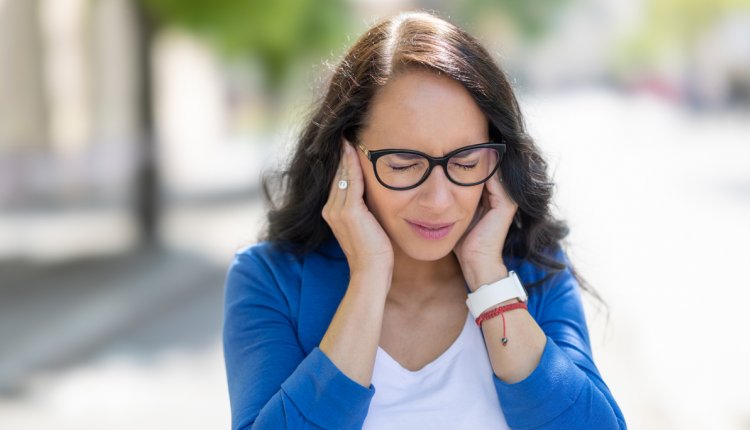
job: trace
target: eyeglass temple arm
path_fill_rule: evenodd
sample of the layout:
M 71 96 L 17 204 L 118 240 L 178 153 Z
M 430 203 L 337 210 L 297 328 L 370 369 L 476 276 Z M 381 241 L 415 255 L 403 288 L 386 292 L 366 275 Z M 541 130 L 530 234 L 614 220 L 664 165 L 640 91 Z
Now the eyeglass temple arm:
M 365 154 L 368 159 L 370 159 L 370 153 L 368 149 L 361 143 L 357 143 L 358 148 Z

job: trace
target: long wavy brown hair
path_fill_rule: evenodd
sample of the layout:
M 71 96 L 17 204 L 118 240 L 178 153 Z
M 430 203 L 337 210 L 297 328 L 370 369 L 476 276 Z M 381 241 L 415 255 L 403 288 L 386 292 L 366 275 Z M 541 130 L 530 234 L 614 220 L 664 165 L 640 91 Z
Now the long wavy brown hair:
M 359 129 L 365 124 L 369 104 L 377 91 L 399 73 L 415 68 L 425 69 L 446 75 L 463 84 L 488 119 L 490 140 L 507 144 L 502 163 L 502 178 L 509 194 L 519 204 L 516 218 L 509 229 L 503 249 L 503 255 L 520 257 L 547 269 L 545 278 L 526 286 L 531 289 L 567 267 L 565 263 L 553 258 L 552 254 L 560 249 L 569 231 L 567 224 L 550 213 L 554 186 L 548 176 L 546 162 L 526 129 L 520 108 L 506 75 L 476 39 L 455 25 L 428 12 L 405 12 L 379 22 L 367 30 L 346 53 L 333 71 L 324 93 L 302 131 L 290 162 L 283 170 L 264 174 L 263 189 L 269 209 L 265 228 L 258 240 L 266 240 L 300 255 L 315 249 L 334 235 L 321 215 L 339 162 L 342 135 L 352 142 L 357 142 Z M 581 287 L 606 306 L 596 291 L 568 264 L 569 268 Z

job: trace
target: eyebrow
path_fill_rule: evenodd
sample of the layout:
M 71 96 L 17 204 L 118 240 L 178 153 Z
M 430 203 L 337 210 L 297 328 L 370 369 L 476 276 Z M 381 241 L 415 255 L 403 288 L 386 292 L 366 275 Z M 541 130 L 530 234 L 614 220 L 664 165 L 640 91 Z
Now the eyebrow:
M 387 150 L 390 151 L 407 151 L 418 152 L 430 156 L 430 154 L 425 151 L 418 149 L 407 148 L 399 147 L 386 147 L 388 148 L 370 149 L 369 148 L 368 152 L 374 152 Z M 460 149 L 475 145 L 487 143 L 496 143 L 491 140 L 484 140 L 479 142 L 478 142 L 460 146 L 451 149 L 439 155 L 434 155 L 431 157 L 443 157 L 447 155 Z M 367 149 L 368 148 L 362 148 Z

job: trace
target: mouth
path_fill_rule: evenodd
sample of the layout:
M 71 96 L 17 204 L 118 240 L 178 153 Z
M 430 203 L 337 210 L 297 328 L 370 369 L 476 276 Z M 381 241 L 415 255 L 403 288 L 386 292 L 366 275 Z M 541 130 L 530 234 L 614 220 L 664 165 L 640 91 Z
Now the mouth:
M 441 239 L 446 236 L 452 229 L 455 223 L 435 223 L 420 221 L 416 221 L 406 220 L 415 233 L 424 239 L 433 240 Z

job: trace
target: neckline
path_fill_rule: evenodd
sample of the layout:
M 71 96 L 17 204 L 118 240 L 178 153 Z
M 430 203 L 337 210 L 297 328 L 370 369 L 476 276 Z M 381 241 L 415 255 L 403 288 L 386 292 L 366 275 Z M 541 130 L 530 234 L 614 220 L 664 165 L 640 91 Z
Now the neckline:
M 377 349 L 391 366 L 395 368 L 402 373 L 413 376 L 417 376 L 429 371 L 433 368 L 437 366 L 442 362 L 450 358 L 457 353 L 463 343 L 463 339 L 466 335 L 468 328 L 473 320 L 470 313 L 467 308 L 467 314 L 461 331 L 457 337 L 449 347 L 440 355 L 432 361 L 428 363 L 421 368 L 416 370 L 411 370 L 404 367 L 379 345 L 378 345 Z

